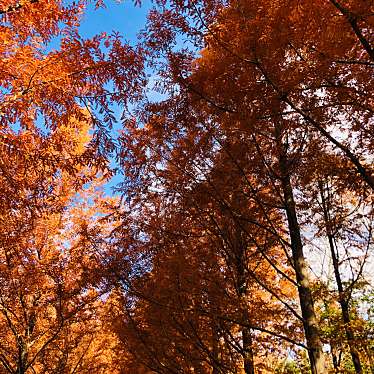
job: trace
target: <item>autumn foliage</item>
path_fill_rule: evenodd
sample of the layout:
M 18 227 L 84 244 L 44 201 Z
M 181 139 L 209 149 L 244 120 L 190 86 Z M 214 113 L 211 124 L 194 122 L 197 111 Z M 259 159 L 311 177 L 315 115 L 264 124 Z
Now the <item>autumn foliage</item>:
M 373 151 L 374 5 L 364 0 L 270 1 L 235 0 L 155 1 L 136 44 L 125 43 L 117 33 L 85 39 L 78 30 L 88 2 L 32 1 L 0 1 L 0 246 L 0 373 L 141 373 L 257 374 L 264 373 L 374 373 L 373 312 Z M 114 194 L 105 187 L 114 175 L 116 183 Z M 118 135 L 112 126 L 120 120 L 123 128 Z M 119 106 L 123 112 L 119 119 L 114 114 Z

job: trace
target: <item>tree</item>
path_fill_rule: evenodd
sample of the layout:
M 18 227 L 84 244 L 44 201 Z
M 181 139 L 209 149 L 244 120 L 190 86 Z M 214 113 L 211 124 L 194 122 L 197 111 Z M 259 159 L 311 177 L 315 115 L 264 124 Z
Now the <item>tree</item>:
M 324 177 L 324 182 L 320 181 L 318 187 L 320 195 L 324 229 L 328 240 L 334 272 L 334 276 L 338 293 L 338 301 L 340 305 L 345 333 L 355 371 L 361 373 L 363 370 L 358 351 L 356 345 L 357 345 L 351 319 L 350 306 L 353 291 L 356 285 L 361 279 L 365 277 L 365 267 L 367 260 L 371 239 L 371 207 L 360 206 L 363 202 L 356 202 L 356 206 L 354 206 L 354 197 L 352 203 L 346 201 L 342 204 L 343 197 L 340 197 L 340 203 L 332 198 L 332 182 L 330 178 Z M 345 241 L 349 238 L 350 249 L 345 248 L 345 254 L 339 253 L 339 245 L 344 247 Z M 352 273 L 349 280 L 344 281 L 344 276 L 348 271 L 348 266 Z M 334 192 L 334 198 L 339 198 L 339 190 L 336 188 Z M 345 221 L 349 216 L 349 229 Z M 361 212 L 355 217 L 355 210 Z M 350 252 L 356 252 L 356 256 L 350 254 Z M 367 217 L 365 211 L 369 212 Z M 345 262 L 348 262 L 347 267 Z
M 335 2 L 315 2 L 302 6 L 295 2 L 280 4 L 236 1 L 225 4 L 213 1 L 203 1 L 195 3 L 165 2 L 159 1 L 159 11 L 151 12 L 145 44 L 154 59 L 162 55 L 168 60 L 160 60 L 161 86 L 171 97 L 162 103 L 146 105 L 140 119 L 147 128 L 133 131 L 133 123 L 129 123 L 124 167 L 131 172 L 138 166 L 141 171 L 132 179 L 139 183 L 153 181 L 154 185 L 162 191 L 175 188 L 178 183 L 188 185 L 198 169 L 200 180 L 216 161 L 213 155 L 219 150 L 228 153 L 233 165 L 247 178 L 250 194 L 262 210 L 267 204 L 274 208 L 287 224 L 291 253 L 290 265 L 294 266 L 309 354 L 313 373 L 325 372 L 321 341 L 312 295 L 312 280 L 305 257 L 299 206 L 299 191 L 303 193 L 301 178 L 312 169 L 300 170 L 301 165 L 307 165 L 306 158 L 328 155 L 324 160 L 333 165 L 336 159 L 342 167 L 338 179 L 346 180 L 353 175 L 357 182 L 356 194 L 366 196 L 365 185 L 373 186 L 370 158 L 372 138 L 366 124 L 372 113 L 366 94 L 372 85 L 372 63 L 366 58 L 371 56 L 367 43 L 370 27 L 370 5 L 353 2 L 346 8 Z M 259 195 L 258 175 L 271 186 L 271 202 Z M 166 160 L 180 171 L 178 181 L 170 185 L 171 173 L 159 165 Z M 194 49 L 179 48 L 178 42 L 181 32 L 193 47 L 200 46 L 204 48 L 198 58 Z M 250 165 L 243 166 L 238 151 L 256 155 Z M 276 227 L 279 240 L 285 242 L 284 225 Z M 355 140 L 350 144 L 337 134 L 337 130 Z M 143 161 L 153 156 L 151 167 Z M 236 149 L 233 153 L 230 144 L 235 144 Z
M 253 355 L 267 355 L 281 341 L 295 344 L 299 343 L 296 332 L 301 328 L 298 323 L 301 318 L 296 310 L 293 299 L 294 285 L 292 270 L 286 265 L 287 257 L 283 251 L 285 243 L 282 227 L 282 218 L 271 203 L 274 196 L 268 187 L 253 171 L 248 165 L 248 158 L 257 153 L 245 152 L 243 139 L 235 143 L 232 137 L 224 149 L 217 148 L 212 152 L 211 146 L 212 136 L 203 129 L 197 129 L 192 135 L 186 132 L 182 122 L 171 121 L 167 132 L 163 124 L 164 102 L 159 107 L 160 114 L 151 119 L 146 128 L 136 129 L 123 137 L 125 155 L 123 159 L 134 167 L 136 192 L 129 210 L 135 221 L 128 226 L 137 226 L 145 243 L 136 248 L 142 253 L 131 257 L 144 259 L 145 254 L 151 260 L 148 266 L 149 277 L 135 289 L 134 298 L 144 298 L 144 303 L 132 305 L 130 315 L 138 316 L 141 312 L 141 320 L 135 320 L 135 326 L 140 326 L 135 334 L 139 340 L 132 344 L 132 351 L 141 356 L 137 347 L 144 344 L 159 361 L 166 363 L 161 351 L 152 351 L 153 343 L 165 350 L 166 341 L 175 344 L 178 334 L 171 329 L 173 321 L 163 322 L 161 328 L 157 321 L 163 316 L 174 315 L 176 307 L 182 315 L 192 313 L 191 318 L 211 318 L 210 322 L 196 325 L 193 330 L 205 344 L 204 356 L 209 350 L 210 344 L 205 339 L 212 333 L 205 330 L 204 326 L 215 326 L 214 330 L 225 343 L 236 359 L 232 363 L 237 371 L 243 365 L 247 374 L 254 371 Z M 196 118 L 184 112 L 179 116 L 190 125 Z M 167 361 L 175 362 L 176 352 L 172 349 Z M 180 306 L 178 295 L 183 292 L 187 300 Z M 181 289 L 176 286 L 185 281 L 194 283 Z M 165 335 L 165 342 L 158 342 L 160 329 Z M 177 331 L 188 331 L 187 327 L 181 322 Z M 228 370 L 225 365 L 216 367 L 217 372 Z M 132 287 L 127 286 L 124 293 L 134 294 Z M 253 196 L 252 183 L 257 187 L 258 193 Z M 232 162 L 233 154 L 238 165 L 243 165 L 243 170 Z M 152 326 L 152 335 L 144 326 Z M 150 367 L 165 370 L 153 363 Z M 282 320 L 288 320 L 290 325 L 284 326 Z M 123 340 L 129 340 L 127 335 L 122 332 Z M 210 256 L 208 269 L 203 269 Z M 260 359 L 256 359 L 257 365 L 261 366 Z M 209 354 L 207 360 L 214 360 Z M 144 305 L 152 305 L 145 310 Z M 162 141 L 164 135 L 168 140 Z
M 114 120 L 111 105 L 115 102 L 126 105 L 129 94 L 141 90 L 140 56 L 116 34 L 109 36 L 103 34 L 86 41 L 77 32 L 87 1 L 69 4 L 58 1 L 31 1 L 3 1 L 0 7 L 1 26 L 0 121 L 0 159 L 1 218 L 0 241 L 1 280 L 0 321 L 1 328 L 0 359 L 3 373 L 45 372 L 114 372 L 115 368 L 110 362 L 108 349 L 98 350 L 99 342 L 115 341 L 113 336 L 100 331 L 103 325 L 99 311 L 103 309 L 99 298 L 106 289 L 103 277 L 113 255 L 108 239 L 111 223 L 103 220 L 112 202 L 95 196 L 99 192 L 77 194 L 83 187 L 96 182 L 99 170 L 107 177 L 111 173 L 108 167 L 108 155 L 114 148 L 108 132 Z M 95 207 L 84 208 L 90 202 L 95 201 Z
M 123 290 L 120 299 L 120 312 L 113 313 L 116 320 L 123 320 L 117 327 L 117 332 L 126 348 L 133 357 L 133 361 L 156 372 L 166 373 L 173 372 L 194 372 L 209 373 L 239 372 L 248 373 L 256 367 L 266 369 L 266 363 L 261 363 L 261 357 L 266 357 L 274 345 L 279 345 L 278 350 L 294 338 L 295 330 L 291 336 L 292 327 L 300 330 L 300 326 L 292 319 L 292 315 L 274 301 L 266 289 L 260 289 L 253 277 L 263 282 L 276 282 L 276 276 L 255 249 L 246 248 L 246 255 L 253 261 L 248 263 L 235 257 L 228 241 L 232 239 L 227 234 L 216 237 L 204 222 L 195 212 L 193 218 L 189 218 L 184 214 L 180 216 L 173 215 L 170 222 L 164 221 L 160 226 L 160 215 L 158 221 L 157 231 L 152 232 L 150 228 L 146 233 L 154 239 L 146 246 L 148 255 L 152 254 L 152 270 L 135 280 L 123 280 Z M 282 318 L 288 318 L 289 322 L 288 330 L 282 326 Z M 193 229 L 191 234 L 191 224 L 196 220 L 200 221 Z M 282 294 L 286 297 L 287 292 L 284 288 Z M 268 255 L 272 256 L 272 251 L 268 249 Z M 246 272 L 252 272 L 252 276 Z
M 30 139 L 34 137 L 44 142 L 53 141 L 49 135 L 57 128 L 67 126 L 73 119 L 86 121 L 88 112 L 94 135 L 85 152 L 78 158 L 59 160 L 57 154 L 47 157 L 40 155 L 44 162 L 52 165 L 64 160 L 65 167 L 72 169 L 78 164 L 92 164 L 94 160 L 97 167 L 104 168 L 106 163 L 105 153 L 114 149 L 108 131 L 115 119 L 110 106 L 115 102 L 125 106 L 130 97 L 135 98 L 142 85 L 142 77 L 140 70 L 142 64 L 140 54 L 128 45 L 123 43 L 118 35 L 98 35 L 89 40 L 82 39 L 77 30 L 86 5 L 85 1 L 69 4 L 57 1 L 45 2 L 31 0 L 22 2 L 8 1 L 2 2 L 0 13 L 2 25 L 0 33 L 1 45 L 0 49 L 1 63 L 0 69 L 1 105 L 0 104 L 2 130 L 1 135 L 2 147 L 10 147 L 12 139 L 16 137 L 17 129 L 26 130 Z M 52 49 L 56 44 L 59 49 Z
M 99 221 L 109 212 L 106 206 L 112 202 L 99 194 L 97 173 L 83 166 L 74 168 L 74 172 L 64 169 L 64 163 L 45 163 L 43 156 L 50 160 L 54 157 L 79 158 L 85 151 L 85 146 L 90 140 L 88 122 L 72 121 L 69 126 L 61 126 L 52 133 L 48 142 L 25 131 L 13 136 L 3 150 L 4 157 L 2 161 L 11 177 L 2 174 L 2 187 L 8 190 L 1 208 L 1 215 L 4 223 L 1 228 L 0 324 L 1 328 L 0 361 L 4 373 L 49 372 L 103 372 L 107 366 L 101 352 L 92 351 L 90 347 L 100 338 L 110 340 L 109 336 L 100 336 L 100 294 L 106 291 L 103 280 L 105 256 L 110 254 L 110 248 L 106 240 L 112 225 Z M 75 190 L 90 181 L 92 191 L 86 188 L 79 196 Z M 16 195 L 8 195 L 13 187 Z M 15 180 L 19 183 L 14 187 L 11 180 Z

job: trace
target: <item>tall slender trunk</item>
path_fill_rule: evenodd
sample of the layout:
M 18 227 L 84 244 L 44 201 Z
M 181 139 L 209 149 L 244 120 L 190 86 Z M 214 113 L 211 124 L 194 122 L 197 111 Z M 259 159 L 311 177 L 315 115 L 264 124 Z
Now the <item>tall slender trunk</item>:
M 338 349 L 336 344 L 335 343 L 334 339 L 330 339 L 332 340 L 329 340 L 330 350 L 332 360 L 334 371 L 334 373 L 339 373 L 340 359 L 338 355 Z M 325 309 L 329 314 L 329 303 L 325 300 L 324 299 L 324 305 Z
M 26 345 L 23 340 L 20 339 L 18 343 L 18 365 L 17 369 L 16 374 L 24 374 L 26 373 L 27 361 L 28 354 Z
M 247 327 L 243 327 L 242 330 L 243 349 L 244 369 L 245 374 L 254 374 L 255 372 L 254 360 L 253 347 L 253 342 L 251 332 L 249 328 Z
M 331 353 L 332 359 L 334 370 L 337 374 L 339 370 L 339 365 L 337 356 L 334 350 L 335 349 L 331 349 Z
M 242 234 L 240 229 L 237 229 L 236 236 L 236 243 L 235 254 L 237 278 L 237 290 L 243 310 L 242 318 L 246 325 L 241 328 L 242 338 L 242 353 L 244 370 L 245 374 L 254 374 L 255 370 L 253 346 L 253 342 L 251 330 L 248 326 L 250 323 L 250 317 L 248 311 L 246 296 L 247 285 L 246 262 L 246 243 L 242 239 Z
M 322 181 L 318 182 L 322 204 L 323 214 L 326 232 L 328 239 L 334 271 L 335 278 L 338 290 L 338 298 L 341 308 L 344 325 L 345 333 L 352 360 L 357 374 L 362 374 L 363 370 L 358 353 L 355 347 L 355 338 L 350 321 L 349 308 L 349 303 L 345 294 L 339 268 L 339 262 L 337 257 L 337 253 L 335 249 L 334 239 L 329 212 L 329 203 L 326 199 Z
M 219 367 L 218 369 L 219 357 L 219 338 L 216 326 L 213 320 L 212 325 L 212 370 L 212 374 L 219 374 L 220 372 Z
M 303 324 L 311 367 L 312 374 L 319 374 L 326 373 L 325 362 L 322 347 L 322 343 L 320 338 L 310 285 L 311 282 L 307 263 L 304 256 L 299 223 L 296 212 L 296 207 L 293 190 L 290 178 L 289 161 L 287 157 L 287 152 L 281 138 L 281 129 L 275 126 L 275 136 L 277 141 L 278 157 L 282 189 L 290 236 L 293 264 L 295 271 L 301 310 L 303 319 Z

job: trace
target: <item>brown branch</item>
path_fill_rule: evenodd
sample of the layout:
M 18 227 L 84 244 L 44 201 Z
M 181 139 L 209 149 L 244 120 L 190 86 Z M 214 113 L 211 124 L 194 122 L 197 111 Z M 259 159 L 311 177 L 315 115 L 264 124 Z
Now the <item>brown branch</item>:
M 334 6 L 334 7 L 338 9 L 341 14 L 345 16 L 351 26 L 352 29 L 355 34 L 366 51 L 372 60 L 374 61 L 374 50 L 371 46 L 369 41 L 366 39 L 358 25 L 359 17 L 341 5 L 338 1 L 334 0 L 330 0 L 330 1 Z

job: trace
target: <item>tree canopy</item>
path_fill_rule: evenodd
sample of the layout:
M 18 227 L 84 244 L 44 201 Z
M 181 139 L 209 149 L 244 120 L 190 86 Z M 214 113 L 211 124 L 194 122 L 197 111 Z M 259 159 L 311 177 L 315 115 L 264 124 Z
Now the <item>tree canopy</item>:
M 0 373 L 18 374 L 35 373 L 139 373 L 259 374 L 264 373 L 374 373 L 373 222 L 374 4 L 364 0 L 269 1 L 235 0 L 155 0 L 136 42 L 125 41 L 117 32 L 86 38 L 79 27 L 90 3 L 53 0 L 4 1 L 0 5 L 0 244 Z M 107 184 L 116 184 L 109 193 Z

